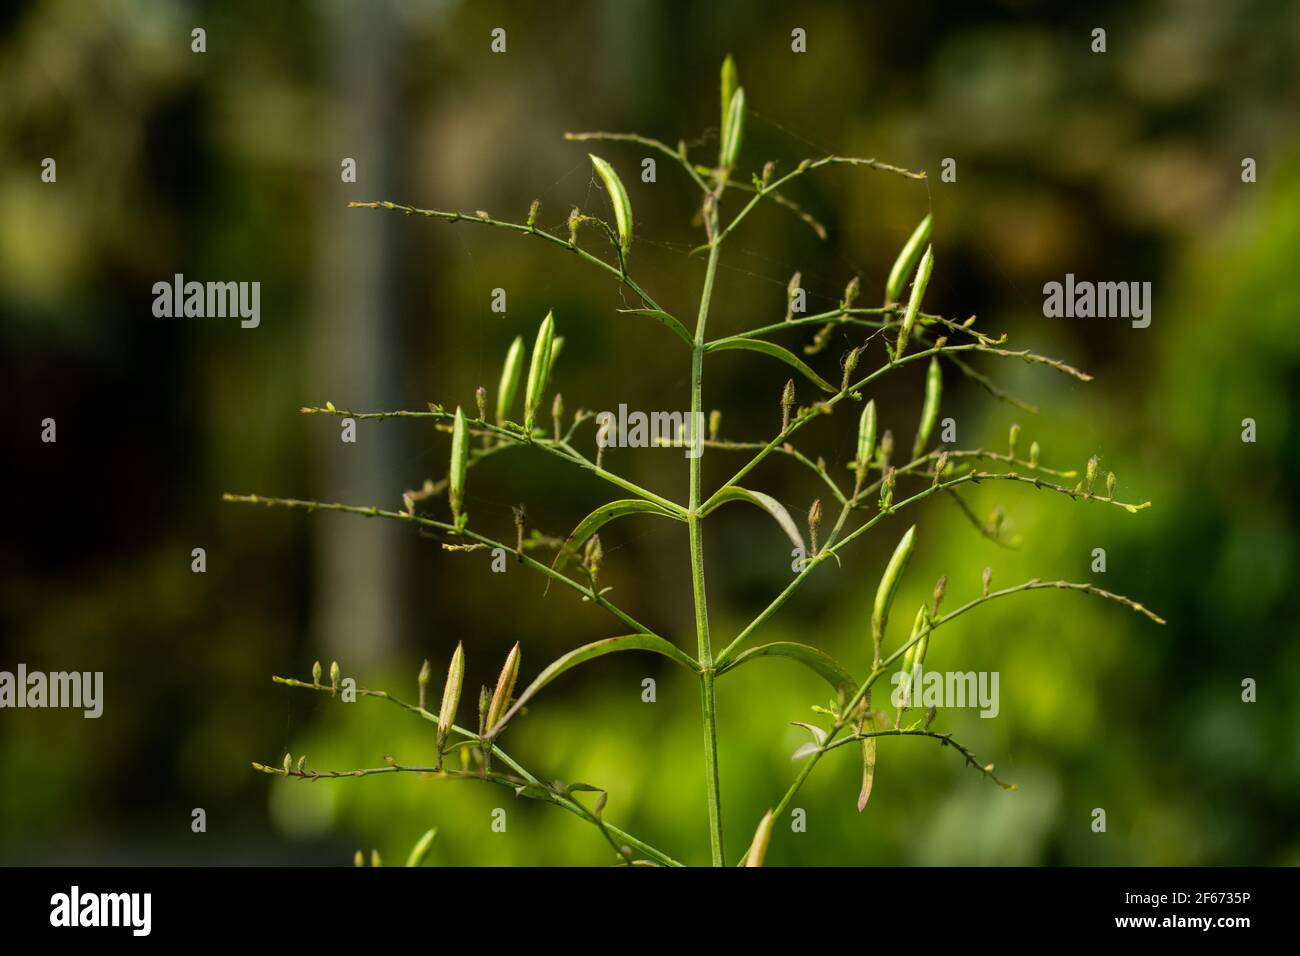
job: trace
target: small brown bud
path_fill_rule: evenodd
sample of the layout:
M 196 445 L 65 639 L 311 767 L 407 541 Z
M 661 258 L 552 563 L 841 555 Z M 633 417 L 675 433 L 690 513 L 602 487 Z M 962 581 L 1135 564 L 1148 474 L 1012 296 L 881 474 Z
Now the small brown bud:
M 418 696 L 418 705 L 421 710 L 424 710 L 426 706 L 426 695 L 427 689 L 431 676 L 431 667 L 429 659 L 424 659 L 417 676 Z
M 983 570 L 982 577 L 982 596 L 986 598 L 989 596 L 989 591 L 992 575 L 992 571 L 991 567 L 987 567 Z
M 768 160 L 762 168 L 761 181 L 764 188 L 770 183 L 771 179 L 775 172 L 776 165 L 774 161 Z
M 809 511 L 807 519 L 810 537 L 811 553 L 815 556 L 818 550 L 817 543 L 817 534 L 822 518 L 822 505 L 820 499 L 816 499 L 812 504 Z
M 481 422 L 486 420 L 486 411 L 487 391 L 485 387 L 480 385 L 476 390 L 475 395 L 476 404 Z
M 933 593 L 933 605 L 934 615 L 937 619 L 940 605 L 946 592 L 947 582 L 947 576 L 943 575 L 938 581 L 935 586 Z
M 794 406 L 796 398 L 795 384 L 793 379 L 789 379 L 784 387 L 780 403 L 782 411 L 782 432 L 789 428 L 790 421 L 790 410 Z

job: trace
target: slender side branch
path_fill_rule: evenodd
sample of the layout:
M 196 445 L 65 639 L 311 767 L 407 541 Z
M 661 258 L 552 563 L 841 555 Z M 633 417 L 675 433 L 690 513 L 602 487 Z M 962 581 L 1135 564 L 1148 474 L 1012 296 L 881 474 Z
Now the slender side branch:
M 420 208 L 388 201 L 355 201 L 349 203 L 349 208 L 384 209 L 452 222 L 466 222 L 499 227 L 525 235 L 535 236 L 574 253 L 580 258 L 608 272 L 631 291 L 649 308 L 662 310 L 653 298 L 622 269 L 612 265 L 580 248 L 575 244 L 536 227 L 482 216 L 468 215 L 462 212 Z
M 598 826 L 607 836 L 611 835 L 665 866 L 682 866 L 682 864 L 664 852 L 597 817 L 576 800 L 557 793 L 543 783 L 492 742 L 491 753 L 518 774 L 518 780 L 505 775 L 486 772 L 470 774 L 453 774 L 443 770 L 443 775 L 472 777 L 516 789 L 522 786 L 529 787 L 529 792 Z M 359 771 L 324 773 L 290 771 L 287 775 L 314 778 L 361 776 L 368 774 L 406 771 L 439 773 L 437 768 L 408 767 L 392 764 L 386 767 Z M 357 688 L 357 694 L 387 700 L 400 707 L 436 724 L 439 716 L 386 692 Z M 272 677 L 274 682 L 288 686 L 334 694 L 332 687 L 285 678 Z M 453 724 L 451 730 L 466 740 L 479 741 L 478 734 Z M 254 763 L 253 767 L 268 773 L 284 775 L 284 771 Z
M 473 541 L 491 548 L 501 548 L 510 553 L 515 553 L 515 547 L 466 529 L 458 529 L 451 524 L 402 512 L 393 512 L 372 506 L 368 507 L 329 502 L 226 493 L 221 497 L 224 502 L 304 510 L 309 512 L 332 511 L 399 521 L 434 529 L 453 536 Z M 573 579 L 524 553 L 518 556 L 524 565 L 562 584 L 608 612 L 636 631 L 661 637 L 606 599 L 602 593 Z

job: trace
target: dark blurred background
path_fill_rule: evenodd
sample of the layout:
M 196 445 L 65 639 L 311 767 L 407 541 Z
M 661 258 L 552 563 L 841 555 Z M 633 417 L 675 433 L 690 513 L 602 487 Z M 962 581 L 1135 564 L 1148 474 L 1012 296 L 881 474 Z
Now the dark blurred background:
M 897 607 L 914 607 L 946 573 L 952 607 L 978 593 L 982 567 L 1002 586 L 1036 576 L 1088 581 L 1135 597 L 1170 620 L 1162 629 L 1114 604 L 1048 591 L 990 604 L 940 632 L 929 667 L 1001 672 L 1000 716 L 941 711 L 939 722 L 1021 788 L 1005 794 L 930 741 L 882 740 L 875 793 L 865 815 L 854 812 L 860 766 L 850 747 L 827 758 L 796 801 L 809 815 L 806 834 L 778 831 L 769 862 L 788 864 L 1295 864 L 1300 862 L 1300 644 L 1296 640 L 1300 193 L 1300 5 L 1260 0 L 1094 3 L 1063 15 L 1050 3 L 256 3 L 8 2 L 0 13 L 0 302 L 9 506 L 0 545 L 0 669 L 104 670 L 105 713 L 96 721 L 71 711 L 0 711 L 0 862 L 346 863 L 359 846 L 399 861 L 424 828 L 438 826 L 435 864 L 607 863 L 608 846 L 574 817 L 488 786 L 393 776 L 303 784 L 252 772 L 289 750 L 320 770 L 430 759 L 429 726 L 375 700 L 348 706 L 270 683 L 336 657 L 359 683 L 412 696 L 421 658 L 441 675 L 457 639 L 466 643 L 469 687 L 492 682 L 510 643 L 522 640 L 524 681 L 568 648 L 619 632 L 608 617 L 514 566 L 492 575 L 485 554 L 449 554 L 397 523 L 221 504 L 226 490 L 400 507 L 401 492 L 445 471 L 447 440 L 422 421 L 361 423 L 355 445 L 340 442 L 337 419 L 300 416 L 303 404 L 375 409 L 472 403 L 475 386 L 494 388 L 507 345 L 553 309 L 566 343 L 554 377 L 568 408 L 687 409 L 688 360 L 663 327 L 613 311 L 631 304 L 608 278 L 554 249 L 496 230 L 344 208 L 349 200 L 385 199 L 520 219 L 539 197 L 542 225 L 563 230 L 570 206 L 607 214 L 576 129 L 635 130 L 715 157 L 720 60 L 734 53 L 751 110 L 742 171 L 838 152 L 929 170 L 928 183 L 843 167 L 807 176 L 789 193 L 829 227 L 825 243 L 780 208 L 759 208 L 724 254 L 709 331 L 716 336 L 781 319 L 787 279 L 800 269 L 813 311 L 832 308 L 854 274 L 873 305 L 896 253 L 920 217 L 933 211 L 937 267 L 925 304 L 1095 373 L 1088 386 L 1033 365 L 984 359 L 978 368 L 1043 411 L 1031 416 L 950 375 L 943 412 L 958 419 L 960 446 L 1002 448 L 1014 421 L 1052 467 L 1079 468 L 1096 453 L 1124 499 L 1155 503 L 1137 516 L 1011 485 L 986 485 L 965 497 L 981 519 L 1001 504 L 1016 550 L 987 541 L 950 501 L 935 499 L 852 548 L 842 569 L 824 568 L 758 636 L 817 643 L 860 674 L 869 660 L 869 606 L 882 565 L 908 520 L 919 520 L 918 548 Z M 542 694 L 502 743 L 536 774 L 609 787 L 608 817 L 690 863 L 707 861 L 697 686 L 658 658 L 617 654 L 570 673 Z M 789 757 L 825 688 L 793 664 L 769 659 L 720 681 L 723 804 L 733 858 L 795 773 Z M 655 184 L 640 182 L 641 147 L 608 143 L 597 149 L 622 171 L 637 216 L 632 271 L 670 311 L 693 320 L 702 270 L 695 187 L 663 157 Z M 605 530 L 605 581 L 630 612 L 694 651 L 684 530 L 636 518 Z M 788 544 L 758 512 L 725 508 L 704 527 L 715 644 L 722 645 L 790 579 Z M 472 473 L 467 506 L 475 527 L 510 538 L 510 505 L 525 501 L 535 526 L 560 536 L 612 490 L 551 460 L 519 450 L 494 457 Z M 770 438 L 787 369 L 761 357 L 730 352 L 709 360 L 704 393 L 730 439 Z M 1153 282 L 1152 324 L 1043 318 L 1041 287 L 1070 271 L 1080 279 Z M 192 280 L 261 281 L 261 323 L 152 317 L 152 284 L 180 272 Z M 919 365 L 886 377 L 874 397 L 900 446 L 910 446 L 924 377 Z M 618 450 L 605 461 L 664 494 L 685 497 L 686 465 L 679 452 Z M 777 459 L 750 479 L 800 516 L 820 490 L 806 471 Z M 855 422 L 840 414 L 805 432 L 808 451 L 839 467 L 852 456 Z M 839 330 L 815 363 L 826 376 L 861 336 Z M 742 462 L 710 450 L 704 480 L 713 487 Z M 506 835 L 488 829 L 497 806 L 510 812 Z M 645 676 L 658 678 L 658 703 L 640 701 Z M 1107 53 L 1090 52 L 1092 28 L 1107 29 Z M 507 53 L 489 51 L 492 28 L 507 30 Z M 192 548 L 206 548 L 207 573 L 190 572 Z M 793 28 L 807 30 L 808 53 L 790 52 Z M 40 442 L 43 418 L 57 420 L 57 444 Z M 957 159 L 957 182 L 939 180 L 942 158 Z M 1258 681 L 1258 703 L 1241 702 L 1242 679 Z M 57 159 L 57 183 L 40 181 L 43 158 Z M 492 289 L 507 290 L 506 314 L 489 310 Z M 356 159 L 357 183 L 340 182 L 342 159 Z M 193 808 L 207 810 L 207 833 L 191 833 Z M 1107 549 L 1107 573 L 1090 572 L 1095 547 Z M 193 28 L 205 29 L 207 53 L 190 52 Z M 1242 183 L 1243 158 L 1257 161 L 1258 182 Z M 1091 831 L 1094 807 L 1107 810 L 1107 833 Z M 1257 421 L 1258 441 L 1241 442 L 1245 417 Z

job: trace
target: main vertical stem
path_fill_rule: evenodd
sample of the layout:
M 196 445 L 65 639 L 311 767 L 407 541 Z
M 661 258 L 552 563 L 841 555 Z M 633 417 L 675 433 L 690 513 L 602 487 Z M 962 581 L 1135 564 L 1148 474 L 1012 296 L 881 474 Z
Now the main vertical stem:
M 706 783 L 712 865 L 724 866 L 724 853 L 716 721 L 715 676 L 709 629 L 700 516 L 697 512 L 701 502 L 701 453 L 690 457 L 690 483 L 688 517 L 691 565 L 699 662 L 701 669 L 701 687 Z M 702 291 L 692 353 L 691 394 L 691 427 L 698 430 L 703 417 L 702 384 L 705 332 L 719 253 L 719 246 L 714 241 L 710 247 L 705 279 Z M 716 236 L 716 211 L 705 213 L 714 216 L 709 233 Z M 696 441 L 703 441 L 704 434 L 693 435 Z

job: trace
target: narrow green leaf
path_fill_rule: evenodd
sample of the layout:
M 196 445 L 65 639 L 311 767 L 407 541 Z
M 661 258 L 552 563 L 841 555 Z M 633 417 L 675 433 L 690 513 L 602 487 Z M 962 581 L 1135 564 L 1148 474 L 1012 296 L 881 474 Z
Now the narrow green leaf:
M 805 363 L 790 351 L 776 344 L 761 339 L 733 337 L 716 340 L 708 345 L 706 351 L 710 352 L 739 349 L 758 352 L 780 360 L 798 371 L 821 390 L 829 394 L 834 394 L 839 390 L 821 377 Z
M 620 249 L 625 260 L 630 247 L 633 222 L 630 198 L 621 180 L 610 164 L 602 158 L 589 154 L 592 163 L 609 193 L 615 216 Z
M 833 689 L 851 696 L 858 685 L 849 672 L 825 652 L 805 644 L 793 642 L 776 642 L 749 649 L 720 665 L 718 671 L 720 675 L 752 659 L 768 656 L 786 657 L 804 665 L 827 681 Z
M 713 504 L 701 512 L 701 516 L 709 514 L 719 506 L 730 501 L 743 501 L 761 508 L 774 518 L 795 546 L 805 553 L 806 549 L 798 526 L 793 520 L 784 506 L 773 497 L 738 486 L 730 485 L 719 490 L 713 497 Z
M 421 837 L 413 847 L 405 863 L 405 867 L 418 867 L 422 865 L 437 834 L 437 828 L 430 828 Z
M 562 656 L 545 668 L 533 682 L 520 694 L 511 708 L 499 722 L 503 724 L 510 720 L 521 707 L 557 677 L 581 663 L 612 653 L 631 650 L 644 650 L 660 654 L 694 671 L 699 669 L 694 659 L 671 643 L 655 635 L 638 633 L 601 640 L 584 645 Z
M 619 309 L 619 313 L 647 316 L 655 319 L 673 331 L 689 345 L 694 345 L 692 336 L 683 324 L 673 316 L 661 310 L 645 308 Z
M 677 516 L 658 505 L 643 499 L 619 499 L 601 505 L 585 517 L 570 534 L 556 556 L 553 566 L 554 570 L 561 570 L 570 558 L 578 552 L 592 535 L 609 522 L 618 518 L 635 514 L 652 514 L 672 518 Z

